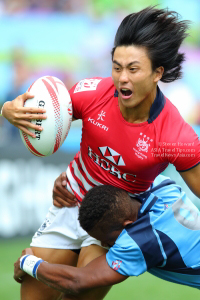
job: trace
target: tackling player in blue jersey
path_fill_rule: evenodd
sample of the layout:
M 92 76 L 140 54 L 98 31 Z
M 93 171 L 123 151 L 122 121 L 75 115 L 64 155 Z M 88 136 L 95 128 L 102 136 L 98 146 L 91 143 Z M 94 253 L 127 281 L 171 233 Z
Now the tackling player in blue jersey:
M 200 212 L 176 183 L 165 176 L 159 175 L 155 180 L 149 191 L 139 195 L 138 198 L 131 198 L 124 190 L 111 186 L 100 186 L 92 188 L 86 195 L 80 209 L 79 219 L 82 227 L 92 236 L 101 241 L 103 246 L 110 247 L 108 253 L 97 258 L 83 268 L 75 268 L 70 266 L 50 264 L 32 255 L 24 255 L 15 264 L 15 279 L 21 283 L 26 272 L 49 286 L 63 292 L 67 298 L 67 294 L 77 295 L 88 289 L 96 287 L 109 286 L 120 282 L 131 276 L 137 276 L 147 271 L 156 276 L 165 280 L 193 287 L 200 289 Z M 31 249 L 27 249 L 25 254 L 32 254 Z

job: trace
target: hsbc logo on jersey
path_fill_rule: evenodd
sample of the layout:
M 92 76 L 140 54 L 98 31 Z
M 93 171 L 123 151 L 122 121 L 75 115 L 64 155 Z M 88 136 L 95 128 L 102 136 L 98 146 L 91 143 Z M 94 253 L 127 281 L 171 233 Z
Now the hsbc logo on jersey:
M 119 179 L 121 179 L 127 182 L 135 182 L 136 180 L 136 175 L 131 174 L 127 173 L 123 173 L 112 164 L 113 163 L 118 166 L 125 166 L 124 160 L 123 159 L 121 155 L 114 150 L 109 147 L 99 147 L 99 149 L 101 153 L 104 158 L 102 158 L 97 154 L 88 146 L 88 155 L 93 162 L 95 163 L 104 170 L 108 172 L 113 175 Z
M 115 164 L 119 166 L 125 166 L 125 164 L 121 155 L 114 150 L 109 147 L 99 147 L 99 149 L 102 155 L 110 161 Z
M 75 93 L 86 91 L 91 91 L 96 90 L 98 85 L 101 80 L 102 79 L 83 79 L 85 80 L 81 80 L 76 86 L 74 90 L 74 94 Z

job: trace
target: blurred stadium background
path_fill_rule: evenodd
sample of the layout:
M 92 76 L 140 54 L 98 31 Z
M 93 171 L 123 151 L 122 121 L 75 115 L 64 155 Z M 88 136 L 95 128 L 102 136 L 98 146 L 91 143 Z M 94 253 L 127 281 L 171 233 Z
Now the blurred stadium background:
M 149 5 L 157 5 L 162 8 L 168 8 L 176 11 L 184 18 L 192 21 L 190 35 L 185 42 L 182 49 L 186 54 L 187 59 L 184 65 L 184 78 L 172 84 L 160 84 L 161 88 L 166 96 L 175 104 L 186 121 L 192 125 L 196 132 L 200 135 L 200 33 L 200 0 L 142 0 L 138 1 L 120 0 L 0 0 L 0 24 L 1 32 L 0 55 L 0 108 L 5 101 L 10 101 L 20 94 L 25 92 L 29 85 L 40 76 L 49 75 L 58 76 L 69 88 L 76 82 L 86 77 L 99 76 L 111 76 L 111 51 L 116 30 L 123 17 L 129 13 L 139 10 Z M 29 245 L 31 236 L 42 222 L 52 201 L 51 197 L 54 180 L 61 172 L 66 170 L 67 165 L 73 157 L 79 146 L 81 135 L 81 124 L 78 120 L 72 127 L 66 141 L 58 152 L 49 158 L 37 158 L 31 155 L 22 143 L 17 129 L 9 124 L 6 120 L 0 117 L 0 299 L 9 300 L 19 300 L 19 285 L 12 280 L 13 263 L 20 254 L 21 250 Z M 113 288 L 106 299 L 131 299 L 135 298 L 161 300 L 169 299 L 183 300 L 200 294 L 194 289 L 164 282 L 146 274 L 138 278 L 130 278 L 125 282 Z M 178 173 L 170 165 L 165 173 L 182 185 L 194 202 L 198 199 L 186 187 Z

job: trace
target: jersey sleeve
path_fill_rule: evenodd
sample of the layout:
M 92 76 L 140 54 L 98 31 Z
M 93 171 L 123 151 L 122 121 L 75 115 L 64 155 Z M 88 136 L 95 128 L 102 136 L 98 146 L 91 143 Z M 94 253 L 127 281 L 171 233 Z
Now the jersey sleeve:
M 163 147 L 163 154 L 168 161 L 175 166 L 177 171 L 180 172 L 186 171 L 198 165 L 200 161 L 200 143 L 199 139 L 197 135 L 191 126 L 182 119 L 177 118 L 177 122 L 174 123 L 172 129 L 168 128 L 168 131 L 166 136 L 165 141 L 163 140 L 161 147 Z
M 129 236 L 126 231 L 127 230 L 123 230 L 121 234 L 118 238 L 114 246 L 110 248 L 110 249 L 106 255 L 106 259 L 109 266 L 116 271 L 121 274 L 125 276 L 138 276 L 146 271 L 147 271 L 147 266 L 143 255 L 142 252 L 138 246 Z
M 72 87 L 69 91 L 72 102 L 73 110 L 73 117 L 77 119 L 82 119 L 83 117 L 84 112 L 89 110 L 92 104 L 95 100 L 96 99 L 99 92 L 99 85 L 103 79 L 101 78 L 93 78 L 89 79 L 84 79 L 79 82 Z

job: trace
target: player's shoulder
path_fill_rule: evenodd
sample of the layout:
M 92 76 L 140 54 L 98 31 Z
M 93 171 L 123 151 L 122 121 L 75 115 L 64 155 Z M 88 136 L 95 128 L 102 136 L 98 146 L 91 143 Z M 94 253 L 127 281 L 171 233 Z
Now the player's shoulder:
M 140 208 L 138 216 L 141 218 L 143 216 L 150 213 L 151 215 L 153 212 L 153 218 L 157 218 L 159 216 L 171 205 L 178 200 L 181 196 L 185 194 L 182 190 L 180 186 L 176 184 L 176 182 L 170 179 L 170 178 L 160 174 L 156 177 L 149 190 L 141 195 L 141 199 L 142 204 Z
M 179 122 L 179 124 L 183 122 L 186 123 L 185 120 L 184 120 L 176 106 L 165 96 L 165 108 L 164 106 L 163 112 L 164 116 L 162 117 L 167 117 L 169 121 L 173 123 L 176 122 L 178 124 Z
M 172 204 L 178 200 L 181 196 L 181 195 L 185 194 L 180 186 L 176 184 L 176 182 L 169 177 L 159 174 L 155 179 L 151 187 L 150 191 L 150 195 L 149 199 L 153 195 L 155 203 L 155 204 L 159 204 L 158 207 L 162 202 L 162 208 L 160 207 L 161 210 L 166 209 L 166 205 Z M 152 207 L 153 209 L 154 207 L 154 203 Z M 148 200 L 147 198 L 147 202 L 148 204 Z
M 106 78 L 100 77 L 95 77 L 91 78 L 86 78 L 81 80 L 77 83 L 74 86 L 70 91 L 71 94 L 78 94 L 78 92 L 80 96 L 80 93 L 87 94 L 85 93 L 94 94 L 99 94 L 104 93 L 102 94 L 109 93 L 109 92 L 113 94 L 114 86 L 113 81 L 111 77 L 104 77 Z
M 168 126 L 172 127 L 173 126 L 175 125 L 175 127 L 173 127 L 173 130 L 178 131 L 179 129 L 177 128 L 182 128 L 182 126 L 185 126 L 187 128 L 191 128 L 191 127 L 184 119 L 181 115 L 179 111 L 175 105 L 166 97 L 165 96 L 166 100 L 166 104 L 164 112 L 168 119 Z
M 93 78 L 87 78 L 80 81 L 71 88 L 69 92 L 72 101 L 73 109 L 73 116 L 77 119 L 83 119 L 84 115 L 90 111 L 92 109 L 93 109 L 102 102 L 103 103 L 106 101 L 110 101 L 111 98 L 114 97 L 115 90 L 113 82 L 111 77 L 104 78 L 100 77 L 95 77 Z
M 180 124 L 183 122 L 185 122 L 178 110 L 172 103 L 162 92 L 158 86 L 155 100 L 152 105 L 150 111 L 150 116 L 148 120 L 148 123 L 155 123 L 159 126 L 156 127 L 159 128 L 162 132 L 163 128 L 170 127 L 174 125 L 174 123 Z
M 181 138 L 181 142 L 185 140 L 185 141 L 190 140 L 196 140 L 196 135 L 192 126 L 185 121 L 178 110 L 167 97 L 166 100 L 165 106 L 162 113 L 163 113 L 160 120 L 161 140 L 165 139 L 166 142 L 171 141 L 175 142 L 177 139 Z

